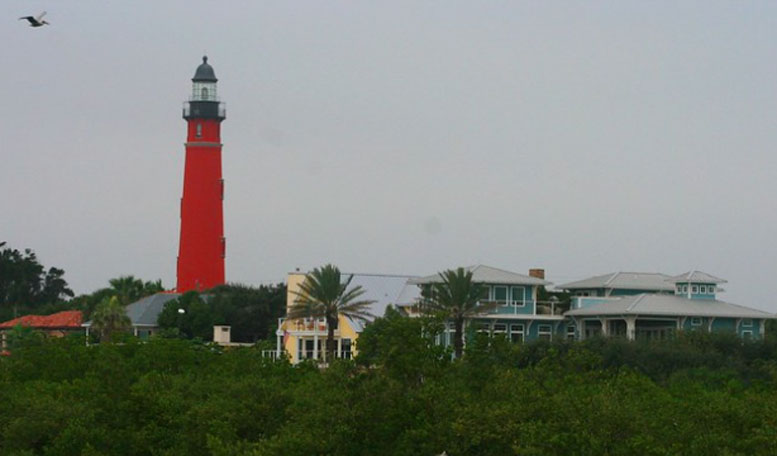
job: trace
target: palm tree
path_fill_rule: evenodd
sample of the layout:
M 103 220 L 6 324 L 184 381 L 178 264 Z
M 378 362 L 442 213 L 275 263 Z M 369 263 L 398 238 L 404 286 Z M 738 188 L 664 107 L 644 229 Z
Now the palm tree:
M 92 315 L 92 328 L 100 334 L 101 341 L 110 343 L 113 333 L 130 329 L 131 323 L 124 307 L 116 296 L 104 298 L 97 306 Z
M 109 280 L 110 288 L 114 295 L 118 297 L 120 302 L 124 305 L 131 303 L 143 296 L 144 284 L 142 280 L 136 278 L 132 275 L 116 277 Z
M 374 317 L 366 309 L 376 301 L 366 300 L 356 300 L 366 292 L 360 285 L 348 289 L 353 276 L 342 282 L 340 270 L 335 266 L 328 264 L 309 273 L 297 290 L 291 291 L 297 298 L 289 310 L 287 315 L 288 319 L 311 318 L 325 318 L 327 325 L 326 351 L 328 360 L 334 359 L 335 347 L 334 331 L 338 328 L 339 315 L 364 321 Z
M 426 287 L 422 293 L 423 298 L 422 307 L 423 311 L 428 314 L 439 314 L 453 321 L 455 330 L 454 343 L 455 357 L 461 358 L 463 350 L 463 327 L 465 319 L 478 315 L 496 307 L 497 303 L 480 303 L 482 288 L 481 284 L 472 281 L 473 272 L 460 267 L 455 270 L 447 270 L 439 273 L 441 281 L 432 283 L 430 287 Z

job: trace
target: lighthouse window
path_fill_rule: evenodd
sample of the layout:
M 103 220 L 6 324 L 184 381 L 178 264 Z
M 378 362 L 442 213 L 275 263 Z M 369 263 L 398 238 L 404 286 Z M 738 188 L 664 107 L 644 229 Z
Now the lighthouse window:
M 201 97 L 203 100 L 207 100 L 208 98 L 208 89 L 205 87 L 204 86 L 201 90 Z
M 196 137 L 201 137 L 202 135 L 202 126 L 201 124 L 197 124 L 196 127 Z

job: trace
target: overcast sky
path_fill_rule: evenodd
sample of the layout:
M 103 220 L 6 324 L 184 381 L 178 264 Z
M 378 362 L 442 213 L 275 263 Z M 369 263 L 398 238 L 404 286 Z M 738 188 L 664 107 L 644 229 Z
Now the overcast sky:
M 556 284 L 619 270 L 678 274 L 694 268 L 728 279 L 723 300 L 776 312 L 775 279 L 777 272 L 777 2 L 523 2 L 387 1 L 383 2 L 47 1 L 0 1 L 0 41 L 3 45 L 0 79 L 0 240 L 15 248 L 33 248 L 43 265 L 62 267 L 76 293 L 89 293 L 124 273 L 174 286 L 186 131 L 180 107 L 191 91 L 191 77 L 205 52 L 214 68 L 228 116 L 222 127 L 228 281 L 256 284 L 282 281 L 296 267 L 306 270 L 332 261 L 344 271 L 428 275 L 447 268 L 480 263 L 524 273 L 531 267 L 544 267 Z M 34 30 L 16 18 L 45 10 L 52 25 Z

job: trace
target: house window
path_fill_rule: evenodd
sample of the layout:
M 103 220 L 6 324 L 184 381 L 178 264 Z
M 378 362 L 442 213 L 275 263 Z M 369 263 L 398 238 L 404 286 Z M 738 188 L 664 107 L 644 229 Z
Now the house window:
M 682 289 L 682 293 L 686 294 L 688 291 L 688 285 L 683 285 Z
M 489 301 L 490 299 L 490 287 L 485 285 L 481 288 L 480 300 L 485 301 Z
M 476 330 L 478 333 L 485 334 L 490 334 L 490 329 L 491 331 L 490 324 L 488 323 L 476 323 Z
M 677 285 L 676 292 L 676 293 L 681 294 L 683 293 L 683 289 L 682 285 Z
M 507 302 L 507 287 L 505 286 L 495 286 L 493 287 L 494 291 L 494 301 L 500 302 L 503 303 Z
M 576 338 L 576 330 L 575 326 L 569 325 L 571 326 L 567 326 L 566 335 L 567 340 L 575 340 Z
M 552 329 L 551 325 L 539 325 L 538 328 L 538 339 L 543 340 L 552 340 Z
M 311 359 L 314 357 L 314 350 L 315 344 L 313 339 L 298 339 L 298 360 Z M 320 342 L 319 347 L 320 349 Z
M 524 324 L 510 324 L 510 340 L 515 343 L 524 341 Z
M 351 359 L 352 354 L 351 353 L 351 339 L 341 339 L 341 358 L 344 359 Z
M 494 334 L 505 334 L 507 331 L 507 325 L 505 324 L 494 324 L 493 331 Z
M 742 338 L 746 340 L 749 340 L 753 338 L 753 331 L 751 330 L 746 330 L 742 331 Z
M 524 287 L 511 287 L 511 295 L 512 305 L 521 307 L 525 305 L 525 291 Z
M 742 320 L 742 326 L 745 327 L 752 327 L 753 325 L 753 320 L 751 319 L 746 319 Z
M 694 294 L 698 294 L 698 287 L 697 285 L 693 285 L 692 288 L 692 292 L 690 293 Z
M 202 137 L 202 125 L 200 124 L 196 124 L 196 137 L 198 138 Z
M 700 288 L 700 292 L 701 294 L 705 294 L 707 293 L 707 289 L 706 285 L 701 285 Z
M 692 317 L 691 320 L 691 325 L 694 326 L 701 326 L 702 324 L 702 318 L 698 317 Z

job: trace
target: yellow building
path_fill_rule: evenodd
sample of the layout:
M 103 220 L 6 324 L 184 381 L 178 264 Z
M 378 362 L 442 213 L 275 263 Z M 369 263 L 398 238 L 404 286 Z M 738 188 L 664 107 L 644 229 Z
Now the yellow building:
M 277 342 L 276 357 L 284 351 L 293 364 L 308 359 L 324 359 L 326 349 L 327 327 L 325 319 L 302 319 L 290 320 L 281 318 L 277 334 Z M 375 301 L 367 311 L 377 317 L 382 316 L 389 305 L 410 305 L 419 297 L 419 287 L 407 282 L 414 276 L 367 274 L 354 274 L 342 273 L 343 281 L 351 279 L 349 289 L 360 285 L 365 292 L 359 299 Z M 337 328 L 334 333 L 337 344 L 336 357 L 349 359 L 357 354 L 357 340 L 365 325 L 361 320 L 353 320 L 340 314 Z M 287 276 L 287 313 L 297 297 L 296 293 L 305 279 L 305 273 L 293 272 Z

